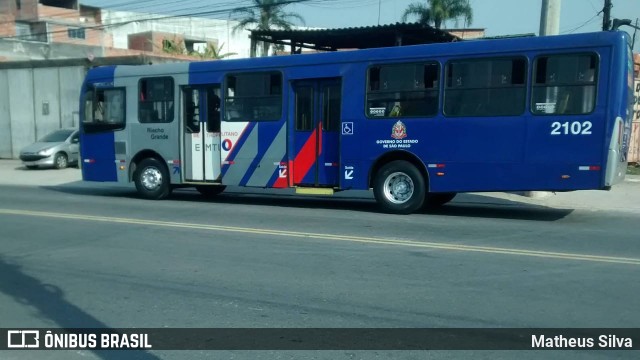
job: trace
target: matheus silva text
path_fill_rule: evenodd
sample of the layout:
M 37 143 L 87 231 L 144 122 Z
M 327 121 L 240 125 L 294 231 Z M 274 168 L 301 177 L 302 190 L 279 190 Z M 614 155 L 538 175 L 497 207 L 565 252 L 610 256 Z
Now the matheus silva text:
M 597 338 L 587 337 L 567 337 L 560 335 L 550 337 L 543 335 L 532 335 L 531 346 L 533 348 L 587 348 L 610 349 L 616 349 L 633 348 L 632 338 L 620 337 L 613 335 L 608 335 L 601 335 Z

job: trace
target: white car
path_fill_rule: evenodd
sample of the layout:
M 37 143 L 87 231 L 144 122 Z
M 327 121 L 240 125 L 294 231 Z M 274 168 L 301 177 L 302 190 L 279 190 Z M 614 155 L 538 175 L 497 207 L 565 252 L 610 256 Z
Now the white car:
M 62 169 L 67 167 L 71 164 L 78 165 L 79 155 L 79 132 L 75 129 L 61 129 L 51 133 L 34 143 L 23 148 L 20 153 L 20 158 L 25 166 L 30 169 L 34 169 L 40 166 L 51 166 L 57 169 Z

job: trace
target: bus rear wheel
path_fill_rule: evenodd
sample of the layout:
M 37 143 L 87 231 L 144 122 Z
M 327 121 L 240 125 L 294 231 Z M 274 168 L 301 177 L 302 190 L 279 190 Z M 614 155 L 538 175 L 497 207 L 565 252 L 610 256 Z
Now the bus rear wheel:
M 206 197 L 214 197 L 218 195 L 223 192 L 226 188 L 226 186 L 222 185 L 204 185 L 202 186 L 196 186 L 196 190 L 202 195 Z
M 426 192 L 425 180 L 420 172 L 415 166 L 408 162 L 403 160 L 397 160 L 384 165 L 377 173 L 374 180 L 373 189 L 375 197 L 382 210 L 389 213 L 400 214 L 409 214 L 419 209 L 423 204 L 425 200 Z
M 164 199 L 169 196 L 171 189 L 169 181 L 169 174 L 166 166 L 155 158 L 148 158 L 143 160 L 138 164 L 134 173 L 134 180 L 138 193 L 144 198 L 154 200 Z
M 430 209 L 436 208 L 441 206 L 451 201 L 458 193 L 453 192 L 451 193 L 430 193 L 426 195 L 424 206 L 425 208 Z

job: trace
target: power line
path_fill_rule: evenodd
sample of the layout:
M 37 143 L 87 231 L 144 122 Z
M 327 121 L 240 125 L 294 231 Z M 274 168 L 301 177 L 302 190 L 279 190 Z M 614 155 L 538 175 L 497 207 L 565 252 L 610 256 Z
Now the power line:
M 126 20 L 121 22 L 85 27 L 85 29 L 100 30 L 125 25 L 136 22 L 151 21 L 188 17 L 200 17 L 214 15 L 229 14 L 235 10 L 240 9 L 244 9 L 248 10 L 260 8 L 259 4 L 250 6 L 236 7 L 219 10 L 203 11 L 189 13 L 160 16 Z M 21 35 L 0 37 L 0 39 L 11 39 L 29 37 L 34 37 L 46 35 L 46 36 L 59 33 L 66 33 L 68 30 L 61 30 L 57 31 L 47 31 L 39 33 L 33 33 L 29 35 Z M 311 2 L 320 0 L 287 0 L 280 2 L 282 6 L 293 4 Z M 211 6 L 199 6 L 191 9 L 197 9 L 208 8 Z
M 600 13 L 598 13 L 588 20 L 580 25 L 569 30 L 563 31 L 562 34 L 565 34 L 572 33 L 592 23 L 593 23 L 593 21 L 599 17 Z
M 66 9 L 65 7 L 65 11 L 61 11 L 56 13 L 52 13 L 48 14 L 45 18 L 49 20 L 54 20 L 77 19 L 81 14 L 78 8 L 77 13 L 69 13 L 77 9 Z M 110 9 L 114 6 L 125 5 L 130 5 L 132 1 L 126 1 L 121 3 L 112 4 L 107 7 L 98 9 Z M 171 1 L 162 2 L 156 5 L 170 4 L 173 3 L 175 4 L 184 3 L 184 1 L 176 0 L 169 0 Z M 157 1 L 159 0 L 138 0 L 135 5 L 138 5 L 142 3 L 148 3 Z M 0 24 L 9 24 L 21 21 L 9 20 L 0 22 Z M 97 8 L 96 6 L 90 5 L 81 5 L 87 7 Z M 144 5 L 142 6 L 136 6 L 139 8 L 144 8 L 149 6 Z

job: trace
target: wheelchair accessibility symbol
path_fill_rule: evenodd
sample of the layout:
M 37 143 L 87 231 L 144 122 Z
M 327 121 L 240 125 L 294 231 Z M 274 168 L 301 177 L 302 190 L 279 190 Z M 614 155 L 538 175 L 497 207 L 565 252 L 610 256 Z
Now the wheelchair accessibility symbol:
M 342 135 L 352 135 L 353 133 L 353 122 L 346 122 L 342 123 Z

